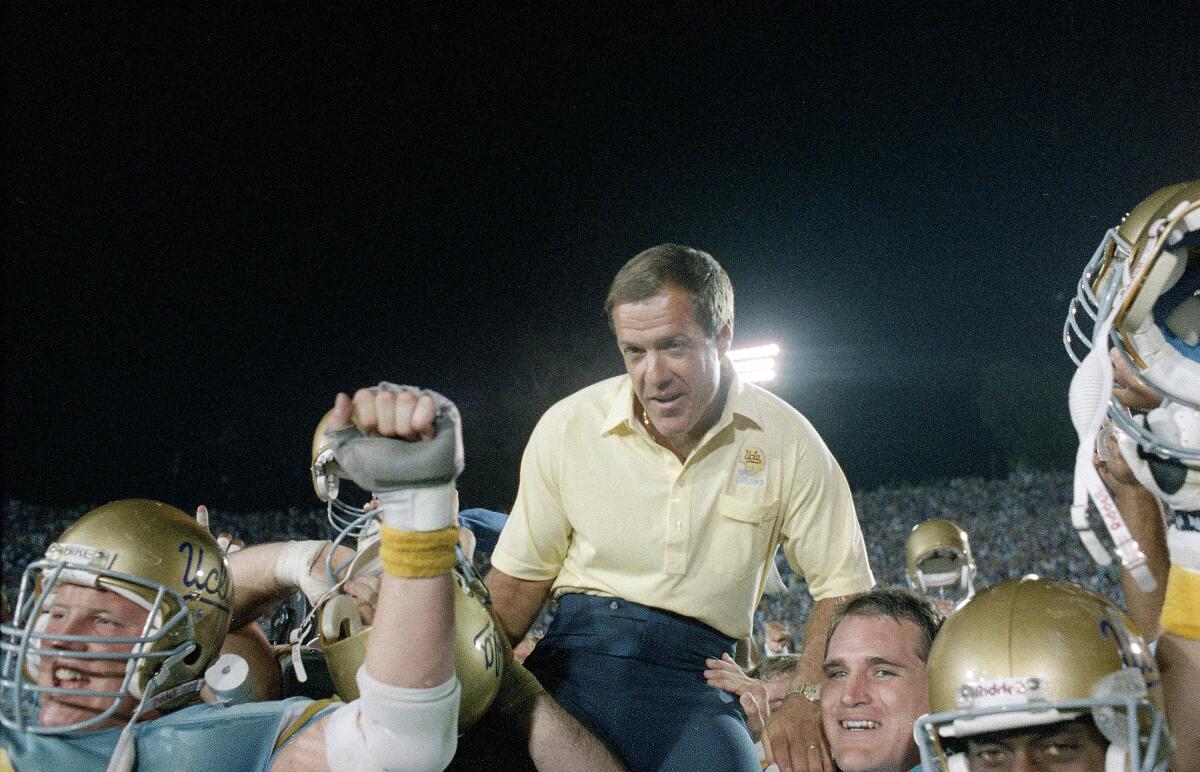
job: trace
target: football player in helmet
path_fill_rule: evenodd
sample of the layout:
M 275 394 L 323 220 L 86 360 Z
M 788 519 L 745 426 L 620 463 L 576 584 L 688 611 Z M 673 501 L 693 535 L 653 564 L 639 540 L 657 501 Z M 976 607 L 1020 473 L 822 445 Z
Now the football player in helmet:
M 928 713 L 918 720 L 915 732 L 925 770 L 1003 770 L 1026 769 L 1090 772 L 1097 770 L 1146 772 L 1166 769 L 1171 748 L 1164 717 L 1160 676 L 1144 642 L 1123 613 L 1108 599 L 1071 583 L 1028 578 L 1003 582 L 982 591 L 946 621 L 934 642 L 928 658 Z
M 1105 453 L 1106 432 L 1114 432 L 1121 452 L 1140 482 L 1178 511 L 1200 511 L 1200 220 L 1200 179 L 1164 187 L 1143 201 L 1116 227 L 1108 231 L 1085 270 L 1064 325 L 1064 346 L 1079 367 L 1072 382 L 1070 396 L 1072 420 L 1081 440 L 1076 460 L 1076 488 L 1071 517 L 1090 553 L 1104 566 L 1112 559 L 1090 530 L 1087 514 L 1087 499 L 1093 500 L 1114 540 L 1118 557 L 1144 590 L 1151 590 L 1156 582 L 1145 566 L 1145 557 L 1126 527 L 1119 510 L 1092 465 L 1092 452 Z
M 332 427 L 343 431 L 344 467 L 356 478 L 374 478 L 384 493 L 382 549 L 384 570 L 375 618 L 378 643 L 368 643 L 364 664 L 357 675 L 361 698 L 343 706 L 299 698 L 222 707 L 194 703 L 229 625 L 234 591 L 225 555 L 207 529 L 175 508 L 147 500 L 118 501 L 93 510 L 70 527 L 25 573 L 12 624 L 3 625 L 0 718 L 5 764 L 20 769 L 91 769 L 107 763 L 110 770 L 141 768 L 257 770 L 272 768 L 443 768 L 455 749 L 459 688 L 451 655 L 454 625 L 451 569 L 455 561 L 452 503 L 446 492 L 462 469 L 461 435 L 455 407 L 439 395 L 412 389 L 380 399 L 377 389 L 356 392 L 355 412 L 347 395 L 338 395 Z M 354 411 L 360 429 L 348 429 Z
M 929 519 L 914 526 L 906 542 L 906 577 L 910 588 L 931 600 L 943 614 L 948 615 L 973 595 L 976 569 L 966 532 L 954 523 L 944 519 Z
M 1095 501 L 1116 542 L 1118 555 L 1137 583 L 1122 580 L 1130 610 L 1149 632 L 1159 631 L 1157 655 L 1162 669 L 1166 704 L 1176 725 L 1187 726 L 1200 719 L 1200 703 L 1194 697 L 1200 681 L 1200 556 L 1200 179 L 1161 188 L 1138 205 L 1104 240 L 1086 269 L 1064 328 L 1064 342 L 1079 367 L 1071 388 L 1071 416 L 1082 441 L 1076 461 L 1076 500 L 1072 516 L 1088 544 L 1085 507 L 1088 495 Z M 1179 732 L 1175 762 L 1181 769 L 1200 766 L 1200 739 L 1192 732 Z M 1160 506 L 1146 491 L 1171 507 L 1172 523 L 1166 533 Z M 1085 456 L 1095 447 L 1095 471 L 1085 468 Z M 1107 557 L 1093 540 L 1089 546 L 1102 564 Z M 1161 555 L 1169 549 L 1169 570 Z

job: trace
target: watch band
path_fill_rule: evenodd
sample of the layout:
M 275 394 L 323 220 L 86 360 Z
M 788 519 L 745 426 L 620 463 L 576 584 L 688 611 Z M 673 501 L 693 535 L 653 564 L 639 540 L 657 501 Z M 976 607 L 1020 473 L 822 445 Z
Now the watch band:
M 820 701 L 821 691 L 821 684 L 817 683 L 802 683 L 799 687 L 792 689 L 785 694 L 785 698 L 795 694 L 802 696 L 808 701 L 816 703 Z

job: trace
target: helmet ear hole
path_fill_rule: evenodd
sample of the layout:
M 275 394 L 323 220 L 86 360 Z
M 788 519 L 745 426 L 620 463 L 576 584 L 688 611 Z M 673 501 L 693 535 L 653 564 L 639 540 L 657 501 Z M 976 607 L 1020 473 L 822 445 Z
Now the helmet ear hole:
M 197 645 L 182 660 L 185 665 L 192 667 L 196 665 L 204 654 L 201 646 Z

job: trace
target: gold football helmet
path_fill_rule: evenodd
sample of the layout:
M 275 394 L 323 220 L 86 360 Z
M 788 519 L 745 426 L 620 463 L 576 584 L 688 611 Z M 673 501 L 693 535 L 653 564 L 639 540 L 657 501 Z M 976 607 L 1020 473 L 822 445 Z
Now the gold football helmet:
M 490 596 L 478 575 L 461 553 L 453 573 L 455 581 L 455 670 L 461 685 L 459 732 L 467 730 L 484 715 L 497 695 L 510 654 L 501 641 L 500 627 L 490 609 Z M 358 697 L 356 674 L 364 660 L 370 628 L 364 626 L 353 599 L 348 595 L 339 592 L 326 600 L 318 610 L 319 644 L 324 652 L 332 681 L 342 700 L 350 701 Z M 381 570 L 378 541 L 372 541 L 358 553 L 349 569 L 349 577 L 376 574 Z
M 115 714 L 125 693 L 144 700 L 144 709 L 170 710 L 191 700 L 199 691 L 206 668 L 216 659 L 229 626 L 233 589 L 225 555 L 206 528 L 178 509 L 155 501 L 134 499 L 111 502 L 91 511 L 75 522 L 24 572 L 12 624 L 2 625 L 3 673 L 0 683 L 0 720 L 11 729 L 47 734 L 74 732 L 91 727 Z M 148 610 L 147 624 L 138 637 L 120 639 L 133 648 L 104 658 L 126 661 L 124 680 L 118 690 L 86 692 L 86 696 L 112 697 L 112 706 L 95 717 L 64 726 L 48 727 L 37 725 L 37 700 L 44 694 L 65 691 L 60 687 L 38 685 L 35 675 L 38 652 L 44 642 L 110 643 L 114 640 L 102 636 L 46 634 L 44 621 L 57 586 L 75 584 L 115 592 Z M 96 653 L 57 645 L 55 659 L 95 659 Z
M 906 542 L 906 576 L 910 588 L 934 602 L 945 613 L 949 613 L 974 594 L 973 582 L 976 571 L 967 533 L 954 523 L 944 519 L 929 519 L 914 526 Z
M 1064 345 L 1077 366 L 1096 344 L 1095 334 L 1104 320 L 1116 313 L 1109 343 L 1125 347 L 1139 370 L 1145 370 L 1161 345 L 1152 346 L 1134 337 L 1150 316 L 1155 302 L 1178 283 L 1187 269 L 1187 250 L 1178 245 L 1189 232 L 1200 230 L 1200 180 L 1168 186 L 1153 193 L 1127 214 L 1117 226 L 1108 231 L 1083 272 L 1064 325 Z M 1177 336 L 1194 338 L 1196 330 L 1173 332 Z M 1192 391 L 1200 388 L 1192 383 Z
M 1116 347 L 1143 383 L 1164 397 L 1164 406 L 1172 404 L 1200 412 L 1200 197 L 1200 179 L 1161 188 L 1136 207 L 1118 226 L 1108 232 L 1085 270 L 1064 326 L 1064 344 L 1078 366 L 1089 350 L 1101 343 L 1094 338 L 1106 320 L 1112 321 L 1107 345 Z M 1200 439 L 1180 429 L 1135 417 L 1115 402 L 1108 409 L 1115 422 L 1147 452 L 1200 465 Z
M 1108 231 L 1084 271 L 1064 325 L 1063 344 L 1079 368 L 1072 381 L 1070 397 L 1071 417 L 1081 441 L 1076 460 L 1076 488 L 1071 517 L 1085 544 L 1097 561 L 1107 566 L 1111 558 L 1092 532 L 1087 518 L 1087 499 L 1094 501 L 1114 541 L 1115 551 L 1144 589 L 1152 589 L 1154 582 L 1144 567 L 1144 557 L 1090 463 L 1108 419 L 1115 427 L 1122 454 L 1142 483 L 1177 509 L 1200 510 L 1200 247 L 1200 179 L 1164 187 L 1142 202 L 1116 227 Z M 1131 411 L 1113 397 L 1113 366 L 1107 354 L 1114 347 L 1143 385 L 1163 398 L 1159 406 L 1144 413 Z
M 928 660 L 929 713 L 918 719 L 915 732 L 925 769 L 967 769 L 962 750 L 963 738 L 981 734 L 1048 725 L 1089 715 L 1108 743 L 1106 770 L 1165 770 L 1170 752 L 1158 672 L 1143 640 L 1125 615 L 1108 599 L 1072 583 L 1028 578 L 1007 581 L 983 590 L 945 622 L 933 644 Z

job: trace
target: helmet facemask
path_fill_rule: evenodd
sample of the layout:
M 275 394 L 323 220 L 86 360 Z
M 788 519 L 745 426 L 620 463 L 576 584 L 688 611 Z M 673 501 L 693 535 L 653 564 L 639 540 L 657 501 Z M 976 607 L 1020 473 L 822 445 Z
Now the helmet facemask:
M 914 526 L 906 542 L 906 577 L 911 589 L 933 602 L 946 616 L 974 595 L 973 581 L 976 573 L 976 566 L 972 556 L 967 534 L 953 522 L 942 519 L 931 519 Z
M 89 729 L 116 715 L 126 696 L 140 700 L 137 710 L 172 710 L 194 701 L 203 682 L 204 669 L 217 657 L 229 625 L 232 588 L 225 556 L 208 530 L 176 508 L 148 500 L 126 500 L 110 503 L 89 512 L 67 529 L 24 573 L 11 624 L 0 625 L 3 656 L 0 683 L 0 722 L 21 732 L 60 733 Z M 87 592 L 108 591 L 147 612 L 136 634 L 108 635 L 96 624 L 96 635 L 56 629 L 49 615 L 57 602 L 64 605 L 63 614 L 90 612 L 85 605 Z M 69 692 L 77 696 L 113 700 L 100 715 L 63 726 L 45 727 L 37 717 L 42 697 Z M 79 669 L 66 678 L 110 678 L 108 672 L 88 674 L 87 661 L 117 661 L 123 669 L 117 685 L 110 689 L 72 689 L 53 685 L 58 675 L 38 671 L 43 657 L 79 663 Z M 72 595 L 86 587 L 85 596 L 79 603 L 55 596 Z M 71 670 L 61 663 L 55 670 Z
M 115 716 L 127 696 L 139 700 L 147 696 L 147 709 L 165 707 L 176 695 L 156 691 L 169 672 L 164 663 L 183 661 L 196 650 L 194 630 L 185 600 L 174 590 L 128 574 L 61 561 L 38 560 L 25 570 L 12 625 L 2 625 L 3 675 L 0 685 L 3 695 L 0 720 L 14 730 L 45 734 L 56 734 L 88 730 Z M 83 586 L 116 593 L 148 611 L 140 634 L 127 637 L 108 637 L 55 633 L 46 629 L 55 595 L 64 585 Z M 102 661 L 124 662 L 121 686 L 110 690 L 80 689 L 43 684 L 39 673 L 42 656 L 65 665 L 75 659 L 85 672 L 89 662 Z M 60 726 L 41 726 L 37 715 L 44 695 L 111 698 L 111 704 L 92 718 Z M 89 644 L 129 647 L 126 652 L 102 652 L 83 650 L 76 645 Z
M 336 543 L 340 543 L 346 539 L 367 540 L 377 535 L 379 531 L 378 513 L 367 512 L 365 508 L 353 506 L 342 499 L 342 471 L 334 456 L 332 444 L 326 433 L 333 411 L 329 410 L 320 420 L 314 432 L 310 457 L 310 474 L 314 490 L 319 500 L 326 504 L 328 522 L 334 534 Z M 335 572 L 330 568 L 330 582 Z

